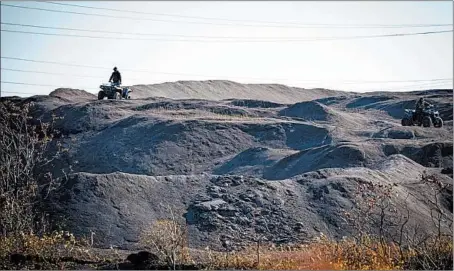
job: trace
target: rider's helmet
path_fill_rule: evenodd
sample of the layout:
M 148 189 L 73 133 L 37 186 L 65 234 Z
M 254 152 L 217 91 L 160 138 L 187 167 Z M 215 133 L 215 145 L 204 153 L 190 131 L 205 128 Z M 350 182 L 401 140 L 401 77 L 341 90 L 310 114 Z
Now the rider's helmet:
M 114 67 L 113 70 L 116 71 L 117 71 L 117 67 Z

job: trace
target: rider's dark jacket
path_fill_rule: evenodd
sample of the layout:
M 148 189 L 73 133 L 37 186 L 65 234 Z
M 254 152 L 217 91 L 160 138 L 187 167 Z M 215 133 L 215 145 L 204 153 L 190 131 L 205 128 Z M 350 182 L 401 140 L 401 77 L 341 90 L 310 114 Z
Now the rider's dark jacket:
M 417 112 L 421 112 L 427 107 L 430 105 L 428 102 L 422 101 L 418 101 L 416 104 L 416 110 Z
M 108 82 L 113 81 L 113 83 L 121 83 L 122 79 L 121 81 L 121 75 L 119 71 L 114 71 L 111 76 L 109 80 L 110 81 Z

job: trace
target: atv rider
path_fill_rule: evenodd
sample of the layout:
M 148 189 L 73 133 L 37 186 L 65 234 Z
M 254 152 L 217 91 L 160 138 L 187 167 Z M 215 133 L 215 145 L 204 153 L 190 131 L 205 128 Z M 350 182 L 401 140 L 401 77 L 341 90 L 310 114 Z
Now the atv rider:
M 111 76 L 109 80 L 109 82 L 113 82 L 114 87 L 115 86 L 119 86 L 121 85 L 121 81 L 122 81 L 120 72 L 116 69 L 118 68 L 116 67 L 113 68 L 114 71 Z
M 415 112 L 416 118 L 420 123 L 422 121 L 423 113 L 424 110 L 431 105 L 431 104 L 425 101 L 423 97 L 421 97 L 416 104 Z

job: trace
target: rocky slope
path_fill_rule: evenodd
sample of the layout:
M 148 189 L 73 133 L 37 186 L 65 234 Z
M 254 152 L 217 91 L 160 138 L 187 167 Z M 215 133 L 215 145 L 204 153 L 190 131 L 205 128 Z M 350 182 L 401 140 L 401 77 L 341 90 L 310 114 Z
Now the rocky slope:
M 344 216 L 344 211 L 356 212 L 356 203 L 362 204 L 363 199 L 369 191 L 357 195 L 357 187 L 364 186 L 392 185 L 395 192 L 391 197 L 401 213 L 408 207 L 412 215 L 410 223 L 417 224 L 424 230 L 430 231 L 432 227 L 430 213 L 425 203 L 427 188 L 417 181 L 424 168 L 402 155 L 393 155 L 373 169 L 361 167 L 323 169 L 280 181 L 269 181 L 248 176 L 191 175 L 153 176 L 136 175 L 117 172 L 105 174 L 77 173 L 70 175 L 69 179 L 55 195 L 53 208 L 56 212 L 66 215 L 66 225 L 76 233 L 83 236 L 89 236 L 91 232 L 95 232 L 97 244 L 102 247 L 118 246 L 125 249 L 134 248 L 139 239 L 141 231 L 156 220 L 168 218 L 168 206 L 178 210 L 178 219 L 187 224 L 190 247 L 202 248 L 208 245 L 220 250 L 226 240 L 233 249 L 254 241 L 257 233 L 262 239 L 278 244 L 287 243 L 308 242 L 318 237 L 321 232 L 337 238 L 350 235 L 355 229 L 349 224 Z M 448 176 L 440 176 L 445 183 L 453 181 Z M 397 234 L 398 227 L 387 229 Z
M 47 96 L 36 96 L 15 101 L 35 103 L 33 118 L 47 121 L 57 115 L 55 126 L 61 133 L 54 143 L 60 143 L 69 151 L 45 169 L 61 179 L 62 185 L 49 202 L 54 217 L 60 217 L 68 229 L 82 236 L 94 231 L 96 244 L 102 247 L 116 246 L 131 248 L 137 244 L 141 230 L 154 221 L 168 217 L 168 205 L 178 211 L 180 220 L 188 226 L 190 245 L 197 248 L 210 245 L 219 249 L 227 243 L 233 247 L 248 243 L 257 234 L 274 243 L 302 242 L 314 239 L 322 232 L 337 238 L 352 234 L 354 229 L 346 222 L 345 211 L 354 212 L 363 198 L 357 188 L 390 185 L 395 188 L 391 198 L 401 212 L 408 207 L 413 214 L 411 223 L 419 224 L 426 231 L 433 230 L 426 200 L 428 189 L 418 182 L 423 171 L 432 173 L 445 183 L 451 183 L 452 169 L 452 90 L 436 90 L 423 92 L 358 94 L 323 90 L 305 90 L 276 85 L 246 85 L 225 81 L 181 82 L 149 86 L 134 86 L 133 100 L 96 100 L 95 96 L 80 90 L 60 89 Z M 421 95 L 438 107 L 445 124 L 443 128 L 401 127 L 400 120 L 406 107 L 412 108 Z M 442 199 L 445 208 L 452 213 L 452 191 Z

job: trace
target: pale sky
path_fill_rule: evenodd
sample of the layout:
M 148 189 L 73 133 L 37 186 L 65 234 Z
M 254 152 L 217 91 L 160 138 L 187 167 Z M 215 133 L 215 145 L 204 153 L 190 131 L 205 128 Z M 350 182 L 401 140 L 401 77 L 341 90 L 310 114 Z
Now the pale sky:
M 359 92 L 389 90 L 397 91 L 436 88 L 453 88 L 453 39 L 452 32 L 429 35 L 303 42 L 205 42 L 97 39 L 1 32 L 1 56 L 102 67 L 98 69 L 27 62 L 1 58 L 1 81 L 79 88 L 96 94 L 99 84 L 107 81 L 115 65 L 122 74 L 124 85 L 149 84 L 183 80 L 203 80 L 226 79 L 243 83 L 277 83 L 306 88 L 319 87 Z M 90 9 L 36 2 L 1 1 L 8 4 L 66 11 L 121 16 L 135 19 L 90 16 L 23 9 L 6 6 L 1 7 L 1 23 L 9 23 L 133 33 L 219 37 L 265 37 L 269 39 L 358 36 L 452 30 L 453 16 L 453 5 L 451 1 L 437 2 L 432 1 L 398 2 L 307 2 L 303 1 L 287 2 L 255 1 L 217 2 L 213 1 L 113 2 L 102 1 L 60 2 L 96 7 L 164 14 L 227 19 L 240 21 L 222 21 L 210 19 L 199 19 Z M 71 30 L 58 30 L 2 25 L 2 30 L 8 30 L 124 38 L 160 39 L 188 39 L 183 38 L 80 32 Z M 2 96 L 13 95 L 5 91 L 47 94 L 56 88 L 20 85 L 1 83 Z M 452 24 L 444 27 L 380 28 L 339 28 L 340 25 L 399 25 L 405 24 Z M 256 21 L 288 23 L 283 27 L 279 27 L 251 26 Z M 338 28 L 306 28 L 301 26 L 309 24 L 328 24 Z M 58 75 L 16 72 L 4 69 L 11 69 L 66 74 Z M 443 81 L 414 81 L 412 80 L 451 79 Z M 148 19 L 175 21 L 171 22 L 152 21 Z M 187 21 L 209 24 L 192 24 Z M 28 94 L 14 94 L 20 96 L 31 96 Z M 90 76 L 85 78 L 73 75 Z

